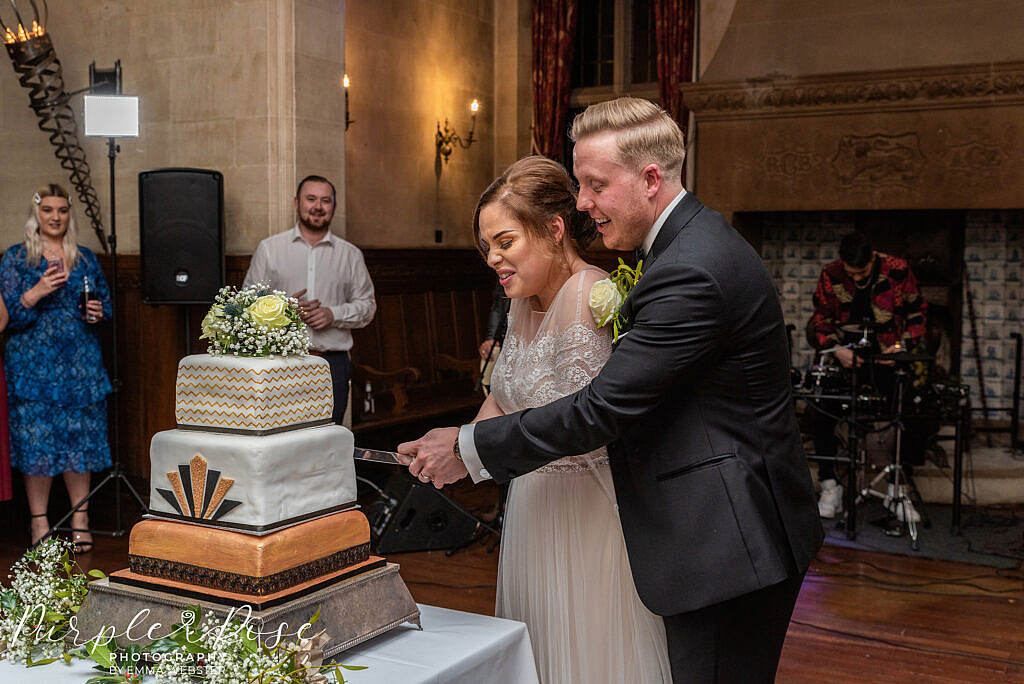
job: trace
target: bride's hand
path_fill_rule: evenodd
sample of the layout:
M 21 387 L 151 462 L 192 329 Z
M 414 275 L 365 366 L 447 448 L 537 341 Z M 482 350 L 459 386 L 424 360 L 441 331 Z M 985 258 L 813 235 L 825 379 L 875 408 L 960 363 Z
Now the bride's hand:
M 454 446 L 459 434 L 459 428 L 437 428 L 429 432 L 418 440 L 401 444 L 397 448 L 398 452 L 409 457 L 407 464 L 411 474 L 422 482 L 431 482 L 438 490 L 446 484 L 454 483 L 469 474 L 462 461 L 456 458 L 453 452 Z

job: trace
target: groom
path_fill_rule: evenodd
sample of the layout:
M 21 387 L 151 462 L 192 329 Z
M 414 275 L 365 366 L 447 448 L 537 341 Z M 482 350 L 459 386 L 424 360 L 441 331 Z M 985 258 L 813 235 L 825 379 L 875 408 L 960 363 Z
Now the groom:
M 470 474 L 475 482 L 490 477 L 502 483 L 565 456 L 588 452 L 607 445 L 625 541 L 638 594 L 648 609 L 664 617 L 674 681 L 772 681 L 803 575 L 821 544 L 823 534 L 792 404 L 785 326 L 775 288 L 758 255 L 732 227 L 682 188 L 683 138 L 678 126 L 662 109 L 644 99 L 622 98 L 588 107 L 573 123 L 574 171 L 581 184 L 577 206 L 594 217 L 608 247 L 618 250 L 640 249 L 644 273 L 621 308 L 628 327 L 602 370 L 585 389 L 544 406 L 458 428 L 440 428 L 398 449 L 410 457 L 410 473 L 439 487 Z

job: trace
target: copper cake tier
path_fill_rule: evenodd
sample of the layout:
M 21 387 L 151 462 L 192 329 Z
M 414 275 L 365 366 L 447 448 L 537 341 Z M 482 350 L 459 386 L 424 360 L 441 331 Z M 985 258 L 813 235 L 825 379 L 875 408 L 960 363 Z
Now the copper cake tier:
M 129 563 L 132 574 L 188 583 L 201 587 L 242 594 L 261 596 L 275 593 L 366 562 L 369 558 L 369 524 L 361 511 L 350 510 L 334 514 L 261 536 L 164 520 L 143 520 L 132 528 L 129 544 Z

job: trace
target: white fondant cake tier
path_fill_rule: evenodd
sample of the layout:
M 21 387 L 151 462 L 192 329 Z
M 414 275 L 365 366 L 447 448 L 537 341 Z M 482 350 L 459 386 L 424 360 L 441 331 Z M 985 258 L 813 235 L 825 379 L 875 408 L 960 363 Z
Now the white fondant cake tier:
M 179 429 L 159 432 L 152 438 L 150 512 L 154 515 L 253 532 L 265 531 L 337 510 L 356 501 L 356 484 L 353 457 L 354 437 L 348 429 L 334 425 L 289 430 L 281 433 L 261 436 L 217 433 Z
M 310 422 L 330 419 L 333 411 L 333 391 L 329 366 L 326 360 L 318 356 L 272 357 L 253 358 L 202 354 L 187 356 L 179 362 L 176 382 L 175 409 L 176 422 L 180 426 L 262 432 Z

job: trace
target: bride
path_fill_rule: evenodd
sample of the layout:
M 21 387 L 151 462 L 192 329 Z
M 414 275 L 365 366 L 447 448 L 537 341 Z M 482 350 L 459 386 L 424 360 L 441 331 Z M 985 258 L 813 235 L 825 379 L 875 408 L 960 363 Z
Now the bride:
M 501 545 L 495 615 L 527 623 L 541 681 L 547 684 L 575 682 L 668 682 L 671 678 L 663 621 L 643 606 L 634 587 L 617 510 L 606 450 L 601 450 L 556 461 L 511 481 Z M 597 327 L 588 305 L 591 286 L 608 274 L 582 260 L 580 254 L 598 234 L 592 218 L 576 210 L 573 184 L 562 165 L 536 155 L 517 161 L 489 186 L 478 201 L 473 229 L 478 247 L 512 301 L 507 336 L 492 374 L 492 391 L 477 414 L 476 421 L 543 405 L 581 389 L 596 375 L 611 353 L 611 331 Z

